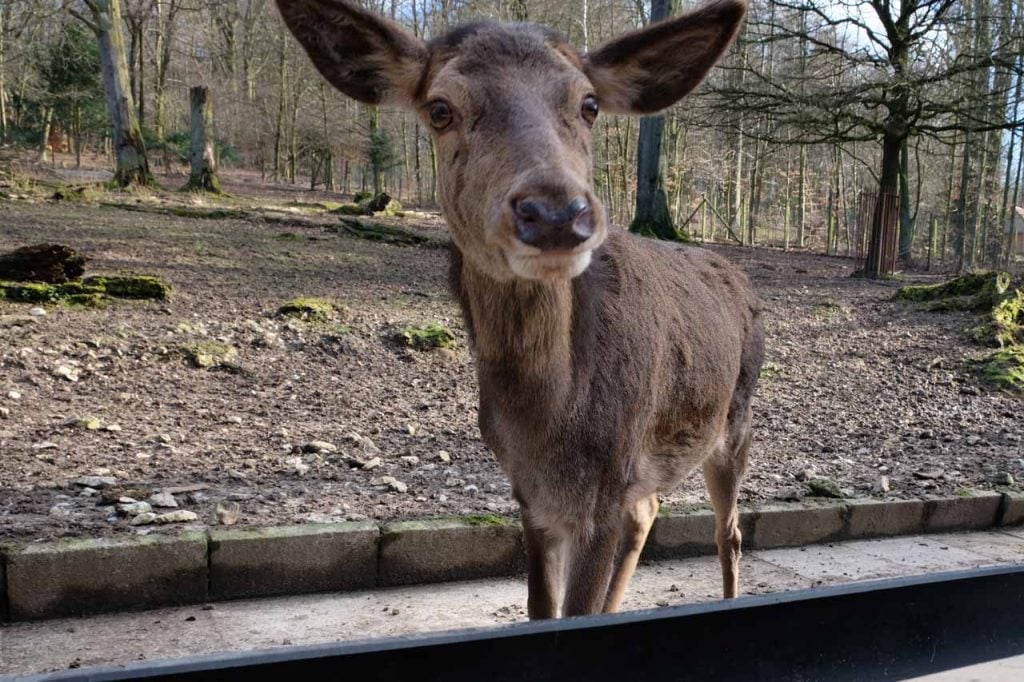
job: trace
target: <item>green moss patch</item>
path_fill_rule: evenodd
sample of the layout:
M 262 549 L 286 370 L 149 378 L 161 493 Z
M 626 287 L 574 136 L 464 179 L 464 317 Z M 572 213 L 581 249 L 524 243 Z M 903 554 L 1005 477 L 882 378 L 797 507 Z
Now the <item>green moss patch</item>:
M 181 347 L 181 351 L 184 355 L 195 367 L 203 369 L 225 368 L 234 369 L 238 368 L 237 360 L 238 356 L 237 350 L 229 344 L 213 341 L 202 341 L 196 343 L 188 344 Z
M 168 283 L 155 276 L 143 276 L 112 276 L 90 277 L 83 280 L 83 285 L 101 288 L 108 296 L 125 299 L 146 300 L 168 300 L 171 288 Z
M 326 322 L 335 314 L 336 308 L 331 302 L 321 298 L 305 297 L 300 297 L 287 302 L 278 309 L 278 315 L 297 318 L 310 321 Z
M 973 329 L 972 333 L 976 341 L 986 346 L 1002 348 L 1024 343 L 1024 289 L 1017 289 L 1006 295 L 989 311 L 985 315 L 981 324 Z
M 409 348 L 422 351 L 440 348 L 451 348 L 455 346 L 455 335 L 451 330 L 441 324 L 431 324 L 423 327 L 410 326 L 398 330 L 395 335 L 396 341 Z
M 986 378 L 992 383 L 998 387 L 1015 394 L 1024 395 L 1024 345 L 1015 345 L 996 351 L 983 360 L 982 370 Z
M 916 285 L 901 287 L 894 296 L 898 300 L 930 304 L 929 309 L 937 311 L 962 310 L 970 310 L 977 311 L 991 308 L 998 304 L 1010 285 L 1011 279 L 1009 273 L 998 271 L 987 271 L 966 274 L 939 284 L 929 285 Z

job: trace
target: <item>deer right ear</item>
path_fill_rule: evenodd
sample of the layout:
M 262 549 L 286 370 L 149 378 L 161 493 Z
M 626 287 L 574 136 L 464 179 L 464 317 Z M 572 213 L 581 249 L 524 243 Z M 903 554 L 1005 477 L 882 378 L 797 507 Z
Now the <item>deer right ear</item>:
M 366 10 L 347 0 L 275 0 L 285 23 L 305 49 L 315 66 L 326 79 L 343 93 L 364 103 L 413 106 L 423 73 L 428 61 L 428 51 L 425 43 L 395 23 Z

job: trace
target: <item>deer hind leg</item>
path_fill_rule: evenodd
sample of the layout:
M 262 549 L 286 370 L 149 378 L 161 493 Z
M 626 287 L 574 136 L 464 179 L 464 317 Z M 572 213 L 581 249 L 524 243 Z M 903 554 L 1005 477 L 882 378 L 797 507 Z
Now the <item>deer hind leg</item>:
M 707 487 L 715 514 L 716 526 L 716 540 L 723 578 L 723 593 L 725 598 L 735 598 L 738 593 L 739 565 L 741 554 L 742 533 L 739 528 L 739 516 L 737 504 L 740 485 L 746 470 L 751 440 L 748 415 L 743 426 L 725 449 L 705 461 L 703 469 Z
M 625 593 L 626 588 L 634 573 L 640 556 L 659 509 L 659 503 L 656 493 L 639 500 L 632 509 L 627 511 L 614 569 L 604 607 L 604 612 L 609 613 L 618 611 Z
M 523 522 L 528 568 L 528 615 L 531 620 L 553 618 L 558 616 L 559 606 L 564 580 L 565 540 L 551 531 L 540 528 L 531 523 L 528 514 L 524 514 Z

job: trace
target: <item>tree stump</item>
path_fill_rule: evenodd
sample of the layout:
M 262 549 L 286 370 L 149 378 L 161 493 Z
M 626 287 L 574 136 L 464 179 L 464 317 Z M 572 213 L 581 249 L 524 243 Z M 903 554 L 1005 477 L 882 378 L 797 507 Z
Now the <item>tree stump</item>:
M 203 191 L 221 194 L 221 188 L 216 173 L 216 164 L 212 138 L 213 118 L 212 105 L 207 86 L 195 86 L 190 89 L 191 128 L 190 156 L 191 168 L 189 180 L 185 189 L 192 191 Z
M 86 258 L 68 246 L 51 244 L 40 244 L 20 248 L 7 254 L 0 254 L 0 280 L 41 282 L 57 284 L 79 279 L 84 274 Z

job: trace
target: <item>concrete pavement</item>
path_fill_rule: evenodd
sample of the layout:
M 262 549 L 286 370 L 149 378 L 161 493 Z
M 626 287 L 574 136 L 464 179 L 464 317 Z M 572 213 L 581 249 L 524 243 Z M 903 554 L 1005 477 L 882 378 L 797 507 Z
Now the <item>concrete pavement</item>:
M 205 605 L 0 626 L 0 675 L 13 675 L 199 654 L 320 643 L 496 625 L 525 620 L 525 581 L 521 579 L 494 579 L 454 583 L 218 603 Z M 1024 563 L 1024 529 L 987 532 L 914 536 L 752 552 L 743 559 L 742 576 L 744 594 L 760 594 L 840 583 L 1003 564 Z M 631 610 L 718 599 L 721 580 L 716 558 L 702 557 L 688 560 L 652 562 L 640 566 L 623 608 Z M 1012 659 L 994 666 L 927 678 L 943 682 L 958 679 L 1020 679 L 1022 659 Z

